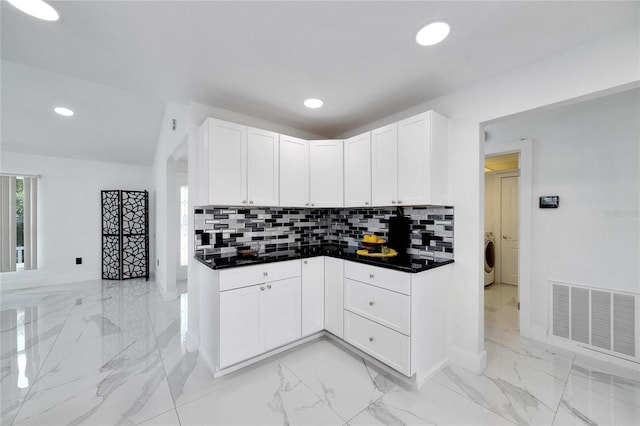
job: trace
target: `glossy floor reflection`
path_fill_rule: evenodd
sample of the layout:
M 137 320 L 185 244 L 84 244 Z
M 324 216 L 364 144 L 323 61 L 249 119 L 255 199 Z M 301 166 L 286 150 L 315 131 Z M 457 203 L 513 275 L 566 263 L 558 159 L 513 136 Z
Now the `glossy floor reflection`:
M 316 425 L 483 424 L 568 424 L 635 425 L 640 423 L 640 373 L 583 357 L 519 337 L 513 319 L 513 295 L 494 291 L 488 295 L 486 316 L 488 367 L 480 376 L 455 366 L 448 366 L 419 390 L 407 388 L 392 374 L 379 369 L 328 339 L 314 341 L 214 381 L 197 352 L 186 346 L 188 295 L 165 303 L 152 283 L 141 281 L 113 282 L 98 281 L 4 292 L 1 301 L 1 424 L 80 425 L 142 424 L 159 425 L 312 424 Z

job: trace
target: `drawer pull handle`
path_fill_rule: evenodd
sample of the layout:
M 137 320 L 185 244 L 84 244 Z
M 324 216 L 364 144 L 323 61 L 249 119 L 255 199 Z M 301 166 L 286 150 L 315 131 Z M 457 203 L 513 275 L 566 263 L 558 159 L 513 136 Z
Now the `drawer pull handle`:
M 374 278 L 374 274 L 369 274 L 369 278 L 373 279 Z
M 374 340 L 373 336 L 372 338 L 371 336 L 369 339 L 370 342 L 373 342 Z
M 271 284 L 267 285 L 267 289 L 271 289 L 273 287 L 270 285 Z
M 305 261 L 302 262 L 305 264 L 307 264 L 309 262 L 305 260 Z
M 262 291 L 266 290 L 265 289 L 265 287 L 261 286 L 260 289 Z
M 268 276 L 268 272 L 264 272 L 263 275 L 264 276 Z
M 369 304 L 371 306 L 375 305 L 374 304 L 374 301 L 370 301 Z

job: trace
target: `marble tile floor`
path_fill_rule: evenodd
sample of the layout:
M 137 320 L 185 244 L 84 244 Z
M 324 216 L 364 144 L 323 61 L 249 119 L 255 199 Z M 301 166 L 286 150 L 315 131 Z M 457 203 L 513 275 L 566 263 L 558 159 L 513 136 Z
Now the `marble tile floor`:
M 165 303 L 153 284 L 134 280 L 122 282 L 97 281 L 3 292 L 1 296 L 1 359 L 0 404 L 2 425 L 136 425 L 296 425 L 402 425 L 406 424 L 499 425 L 521 424 L 552 425 L 640 425 L 640 373 L 518 337 L 512 313 L 486 316 L 486 346 L 489 367 L 480 376 L 453 365 L 445 368 L 418 390 L 406 386 L 397 376 L 376 367 L 327 338 L 313 341 L 221 378 L 214 380 L 195 350 L 188 349 L 186 342 L 188 295 L 183 292 L 177 300 Z M 494 292 L 487 303 L 487 312 L 497 313 L 512 300 L 508 294 Z

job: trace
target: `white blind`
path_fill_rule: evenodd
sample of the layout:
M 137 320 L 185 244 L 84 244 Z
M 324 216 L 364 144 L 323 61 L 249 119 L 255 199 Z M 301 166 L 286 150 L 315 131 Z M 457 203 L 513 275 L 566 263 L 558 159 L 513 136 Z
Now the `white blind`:
M 0 176 L 0 272 L 8 272 L 16 270 L 16 176 Z
M 27 270 L 37 269 L 37 211 L 38 177 L 24 177 L 24 269 Z

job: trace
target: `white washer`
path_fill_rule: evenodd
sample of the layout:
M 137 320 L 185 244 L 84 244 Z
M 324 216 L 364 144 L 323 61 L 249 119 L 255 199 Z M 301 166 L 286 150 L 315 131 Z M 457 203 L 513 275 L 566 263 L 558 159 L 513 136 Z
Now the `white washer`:
M 486 286 L 493 283 L 495 280 L 495 272 L 494 268 L 495 264 L 495 243 L 494 239 L 493 232 L 485 232 L 484 251 L 484 285 Z

